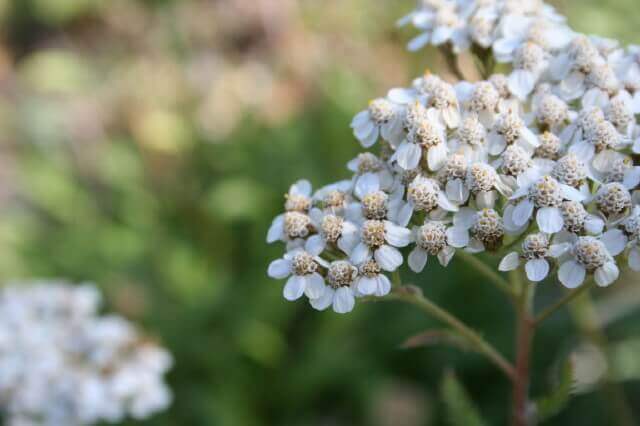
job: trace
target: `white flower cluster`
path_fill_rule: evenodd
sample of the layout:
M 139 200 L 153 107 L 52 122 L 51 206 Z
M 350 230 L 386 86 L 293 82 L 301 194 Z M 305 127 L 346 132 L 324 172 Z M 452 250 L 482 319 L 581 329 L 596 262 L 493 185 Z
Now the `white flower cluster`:
M 508 272 L 522 264 L 530 281 L 541 282 L 557 264 L 559 281 L 570 289 L 581 285 L 589 274 L 603 287 L 618 279 L 620 258 L 627 257 L 629 268 L 640 272 L 640 168 L 638 162 L 640 151 L 640 48 L 623 48 L 615 41 L 575 34 L 551 8 L 536 0 L 427 0 L 408 18 L 426 32 L 421 41 L 453 44 L 457 50 L 474 43 L 491 48 L 497 60 L 511 64 L 509 73 L 491 75 L 486 81 L 449 83 L 430 73 L 413 81 L 411 87 L 392 89 L 386 96 L 374 100 L 352 120 L 351 128 L 364 148 L 380 147 L 377 155 L 366 151 L 347 164 L 354 177 L 313 191 L 308 181 L 294 183 L 286 197 L 285 212 L 274 220 L 266 241 L 285 241 L 288 250 L 283 259 L 271 263 L 268 274 L 275 279 L 288 278 L 283 295 L 290 301 L 306 295 L 313 308 L 349 312 L 359 296 L 384 296 L 392 287 L 386 273 L 395 271 L 405 261 L 401 248 L 409 246 L 407 262 L 413 272 L 422 271 L 430 254 L 446 267 L 458 248 L 473 253 L 486 251 L 507 253 L 498 269 Z M 485 39 L 477 35 L 485 25 L 487 30 Z
M 120 422 L 127 416 L 142 419 L 166 408 L 171 403 L 171 393 L 162 378 L 173 362 L 168 352 L 140 336 L 132 324 L 117 315 L 98 316 L 100 293 L 92 285 L 74 286 L 58 282 L 36 282 L 5 287 L 0 290 L 0 406 L 7 425 L 16 426 L 76 426 L 107 422 Z

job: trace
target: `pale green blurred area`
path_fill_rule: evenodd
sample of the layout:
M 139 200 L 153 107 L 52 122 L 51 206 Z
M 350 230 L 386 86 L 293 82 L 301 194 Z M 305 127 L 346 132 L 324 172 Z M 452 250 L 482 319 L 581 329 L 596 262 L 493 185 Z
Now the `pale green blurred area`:
M 0 278 L 57 277 L 97 282 L 106 293 L 109 307 L 135 320 L 175 354 L 176 366 L 169 378 L 176 397 L 172 409 L 147 421 L 149 425 L 441 425 L 447 420 L 439 394 L 443 372 L 454 367 L 489 425 L 505 423 L 509 384 L 482 359 L 447 348 L 397 349 L 404 339 L 436 324 L 404 306 L 361 305 L 349 316 L 313 312 L 304 302 L 290 303 L 281 298 L 282 284 L 266 278 L 267 263 L 281 255 L 281 247 L 267 246 L 264 240 L 271 219 L 280 212 L 287 185 L 305 176 L 317 187 L 348 176 L 344 164 L 360 150 L 347 127 L 353 114 L 394 85 L 405 85 L 426 69 L 446 73 L 434 49 L 410 56 L 403 48 L 414 32 L 393 27 L 396 19 L 411 8 L 413 1 L 320 0 L 156 0 L 0 0 Z M 611 414 L 598 384 L 599 351 L 588 351 L 566 312 L 553 318 L 538 335 L 533 393 L 540 396 L 552 386 L 556 366 L 575 351 L 584 371 L 581 392 L 562 414 L 547 424 L 605 425 Z M 475 326 L 504 352 L 511 354 L 511 311 L 498 294 L 457 262 L 446 272 L 432 264 L 426 274 L 404 277 L 421 285 L 429 295 Z M 613 379 L 624 382 L 630 405 L 640 406 L 640 360 L 636 356 L 639 334 L 637 277 L 631 276 L 607 291 L 597 291 L 599 312 L 611 337 Z M 577 29 L 640 43 L 638 10 L 634 1 L 574 1 L 558 3 Z M 549 303 L 562 293 L 551 281 L 539 293 L 539 304 Z

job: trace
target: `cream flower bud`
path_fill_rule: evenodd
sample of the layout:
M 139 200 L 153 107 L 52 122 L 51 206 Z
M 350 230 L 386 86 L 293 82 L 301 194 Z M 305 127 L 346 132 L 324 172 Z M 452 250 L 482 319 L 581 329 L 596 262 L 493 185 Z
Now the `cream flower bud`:
M 327 273 L 327 281 L 330 286 L 335 289 L 342 287 L 349 287 L 355 280 L 358 274 L 358 269 L 349 262 L 347 261 L 335 261 L 330 264 Z
M 596 198 L 596 203 L 599 209 L 607 216 L 614 216 L 619 215 L 624 212 L 632 206 L 632 202 L 630 193 L 622 184 L 615 182 L 606 184 L 600 189 Z
M 523 149 L 516 145 L 508 146 L 503 153 L 502 158 L 503 162 L 500 169 L 505 174 L 511 176 L 517 176 L 519 175 L 531 167 L 533 163 L 532 163 L 530 155 Z
M 372 120 L 379 125 L 385 124 L 394 118 L 395 112 L 394 106 L 391 102 L 386 99 L 382 98 L 378 98 L 370 102 L 368 109 Z
M 425 224 L 417 229 L 416 238 L 416 244 L 430 255 L 436 255 L 447 246 L 447 228 L 442 222 L 426 222 Z
M 412 202 L 416 211 L 424 211 L 429 212 L 435 209 L 438 205 L 440 189 L 439 184 L 434 180 L 418 176 L 409 186 L 407 190 L 407 197 L 410 202 Z
M 531 186 L 529 190 L 529 196 L 537 208 L 550 207 L 559 207 L 563 200 L 562 190 L 557 180 L 550 176 L 544 176 Z
M 540 158 L 552 160 L 558 160 L 561 148 L 561 139 L 549 131 L 545 131 L 540 137 L 540 145 L 536 148 L 535 152 L 535 156 Z
M 578 187 L 587 179 L 587 170 L 585 164 L 577 158 L 579 157 L 572 154 L 568 154 L 557 161 L 557 162 L 552 171 L 552 176 L 558 180 L 561 183 L 574 187 Z
M 466 177 L 466 186 L 473 193 L 491 191 L 496 186 L 499 180 L 498 174 L 494 168 L 487 164 L 481 163 L 473 163 L 468 169 Z
M 493 209 L 483 209 L 478 212 L 475 221 L 470 230 L 472 236 L 480 241 L 490 250 L 494 250 L 498 248 L 501 243 L 504 236 L 504 227 L 502 219 L 498 213 Z

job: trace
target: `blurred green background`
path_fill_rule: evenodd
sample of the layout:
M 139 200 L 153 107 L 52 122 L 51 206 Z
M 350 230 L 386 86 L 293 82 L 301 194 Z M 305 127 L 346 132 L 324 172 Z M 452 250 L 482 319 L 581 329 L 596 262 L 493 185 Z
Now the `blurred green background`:
M 394 28 L 394 21 L 412 8 L 412 0 L 367 1 L 363 0 L 0 0 L 0 279 L 39 277 L 94 281 L 104 290 L 108 307 L 136 321 L 173 352 L 176 363 L 168 379 L 176 397 L 171 409 L 143 423 L 150 425 L 447 425 L 447 410 L 440 397 L 443 374 L 453 368 L 490 426 L 506 423 L 509 385 L 494 368 L 476 355 L 440 347 L 400 349 L 405 338 L 437 325 L 413 309 L 398 305 L 360 304 L 350 316 L 313 312 L 306 303 L 287 303 L 281 296 L 282 284 L 266 278 L 267 263 L 281 255 L 281 248 L 264 244 L 269 221 L 282 209 L 283 195 L 292 181 L 306 176 L 317 186 L 348 176 L 345 163 L 360 150 L 347 125 L 368 100 L 397 85 L 406 85 L 426 68 L 442 72 L 441 60 L 432 49 L 410 57 L 403 49 L 413 32 Z M 639 314 L 636 276 L 598 296 L 597 308 L 610 340 L 612 386 L 589 386 L 588 377 L 599 364 L 566 312 L 555 317 L 537 335 L 532 394 L 541 396 L 553 386 L 555 366 L 571 354 L 581 359 L 586 383 L 564 412 L 546 424 L 615 425 L 616 393 L 622 385 L 627 406 L 640 408 Z M 405 280 L 421 285 L 427 294 L 482 331 L 487 338 L 511 356 L 512 312 L 500 295 L 457 262 L 446 273 L 434 263 L 420 276 L 406 274 Z M 573 0 L 557 3 L 576 29 L 639 43 L 637 0 L 595 1 Z M 562 292 L 549 282 L 539 293 L 539 304 L 556 299 Z

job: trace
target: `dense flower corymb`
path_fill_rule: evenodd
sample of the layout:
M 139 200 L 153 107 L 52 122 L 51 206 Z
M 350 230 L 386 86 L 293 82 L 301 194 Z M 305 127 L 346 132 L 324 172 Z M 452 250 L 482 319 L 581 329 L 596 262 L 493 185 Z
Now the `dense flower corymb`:
M 98 290 L 91 285 L 75 286 L 57 282 L 37 282 L 4 287 L 0 292 L 0 368 L 3 373 L 0 382 L 0 405 L 8 425 L 88 425 L 105 422 L 119 422 L 128 416 L 138 419 L 143 419 L 166 408 L 171 403 L 171 393 L 162 378 L 173 362 L 168 352 L 140 336 L 132 324 L 117 315 L 98 316 L 100 297 Z
M 600 286 L 610 285 L 618 278 L 620 265 L 640 270 L 638 213 L 640 198 L 640 128 L 636 122 L 640 109 L 640 47 L 623 47 L 614 41 L 574 33 L 553 8 L 538 0 L 422 0 L 414 11 L 401 20 L 400 24 L 411 24 L 422 32 L 408 44 L 413 51 L 427 44 L 439 46 L 448 56 L 468 49 L 485 68 L 486 80 L 449 82 L 430 72 L 416 79 L 407 87 L 391 89 L 386 96 L 374 99 L 351 123 L 356 139 L 366 148 L 378 148 L 380 153 L 364 152 L 347 165 L 354 176 L 313 193 L 307 181 L 296 182 L 285 198 L 284 213 L 276 218 L 269 232 L 268 242 L 284 241 L 288 252 L 274 277 L 290 277 L 285 287 L 285 298 L 294 299 L 306 295 L 313 308 L 349 312 L 359 296 L 380 296 L 389 292 L 389 279 L 384 275 L 406 264 L 413 272 L 421 272 L 433 255 L 446 267 L 457 251 L 500 253 L 500 271 L 514 270 L 522 265 L 530 282 L 541 282 L 555 270 L 560 283 L 571 288 L 579 286 L 591 275 Z M 284 264 L 295 253 L 305 253 L 311 268 L 296 272 Z M 491 74 L 493 62 L 505 63 L 504 74 Z

